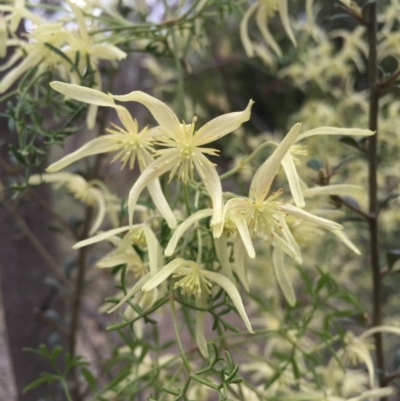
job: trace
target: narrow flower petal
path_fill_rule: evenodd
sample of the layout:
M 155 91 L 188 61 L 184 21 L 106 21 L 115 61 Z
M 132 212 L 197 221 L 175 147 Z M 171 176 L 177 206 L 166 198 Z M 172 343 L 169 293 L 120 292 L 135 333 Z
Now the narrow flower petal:
M 22 58 L 24 54 L 23 53 L 22 51 L 16 50 L 11 56 L 8 60 L 8 61 L 1 65 L 0 68 L 0 72 L 6 70 L 15 64 L 18 60 Z
M 146 168 L 141 174 L 131 189 L 129 193 L 128 200 L 128 207 L 129 223 L 132 224 L 133 218 L 134 209 L 141 193 L 146 187 L 151 182 L 159 177 L 166 172 L 174 167 L 173 160 L 176 159 L 176 155 L 173 153 L 169 153 L 162 156 L 157 159 Z
M 234 242 L 234 270 L 240 281 L 248 293 L 250 290 L 249 284 L 247 276 L 247 263 L 248 261 L 246 249 L 243 243 L 241 236 L 237 235 Z
M 79 7 L 78 7 L 73 3 L 69 0 L 66 0 L 66 1 L 68 5 L 71 9 L 74 15 L 79 28 L 79 32 L 81 37 L 84 42 L 88 43 L 91 41 L 90 40 L 86 24 L 85 19 Z
M 364 188 L 356 185 L 346 184 L 337 184 L 335 185 L 319 186 L 303 190 L 303 195 L 306 197 L 312 197 L 320 195 L 329 195 L 348 196 L 365 192 Z
M 400 328 L 398 327 L 382 325 L 381 326 L 377 326 L 367 330 L 362 333 L 359 337 L 360 340 L 377 333 L 386 333 L 398 335 L 400 336 Z
M 294 46 L 297 46 L 297 42 L 295 37 L 292 31 L 290 24 L 288 9 L 288 1 L 286 0 L 279 0 L 279 12 L 281 21 L 285 31 L 288 36 L 292 42 Z
M 217 257 L 221 265 L 221 268 L 223 275 L 227 277 L 230 281 L 235 282 L 234 275 L 233 277 L 231 265 L 229 259 L 227 240 L 226 236 L 222 234 L 222 236 L 218 238 L 214 238 L 214 244 Z
M 77 150 L 69 154 L 51 165 L 45 170 L 50 173 L 56 172 L 64 168 L 78 160 L 82 159 L 82 158 L 98 154 L 110 152 L 114 150 L 115 144 L 107 140 L 107 136 L 103 136 L 90 141 Z
M 204 276 L 205 276 L 223 288 L 230 298 L 234 304 L 238 312 L 245 324 L 249 332 L 254 333 L 252 329 L 251 324 L 246 313 L 241 297 L 237 289 L 233 283 L 229 279 L 218 273 L 208 271 L 204 271 Z
M 49 84 L 53 89 L 66 96 L 67 97 L 81 102 L 99 106 L 110 107 L 117 108 L 111 96 L 103 93 L 97 90 L 73 84 L 64 83 L 62 82 L 54 81 Z
M 288 151 L 282 160 L 282 166 L 284 170 L 289 183 L 290 189 L 294 200 L 297 207 L 304 208 L 305 204 L 303 193 L 301 188 L 299 176 L 297 173 L 296 167 L 293 158 Z
M 128 292 L 120 301 L 120 302 L 107 312 L 111 313 L 121 306 L 130 299 L 137 293 L 141 290 L 142 286 L 150 279 L 151 275 L 152 274 L 148 273 L 135 283 L 135 284 Z
M 231 217 L 235 224 L 237 228 L 239 234 L 247 251 L 248 255 L 251 259 L 254 259 L 256 255 L 247 223 L 244 217 L 240 213 L 231 213 Z
M 335 135 L 356 136 L 371 136 L 375 134 L 375 132 L 370 130 L 362 129 L 343 128 L 329 127 L 320 127 L 310 130 L 304 132 L 304 133 L 300 134 L 296 142 L 300 141 L 306 138 L 317 135 Z
M 285 204 L 285 205 L 278 206 L 280 210 L 295 217 L 308 221 L 317 225 L 327 230 L 342 230 L 343 226 L 335 222 L 316 216 L 301 209 L 289 204 Z
M 314 0 L 306 0 L 306 7 L 305 5 L 307 20 L 307 24 L 311 35 L 315 38 L 315 25 L 313 9 Z
M 115 236 L 124 232 L 128 231 L 131 227 L 129 226 L 125 226 L 119 228 L 113 229 L 102 233 L 90 238 L 84 240 L 77 243 L 73 246 L 74 249 L 78 249 L 95 243 L 100 242 L 110 237 Z M 139 228 L 140 225 L 135 226 Z
M 91 188 L 91 191 L 96 200 L 97 204 L 97 215 L 93 224 L 89 232 L 89 235 L 93 235 L 99 228 L 104 220 L 104 219 L 106 212 L 106 208 L 104 196 L 102 195 L 100 191 L 94 188 Z
M 186 231 L 193 225 L 200 220 L 211 216 L 214 210 L 210 209 L 205 209 L 199 211 L 195 213 L 190 216 L 176 228 L 164 252 L 165 256 L 172 256 L 175 250 L 179 240 Z
M 287 275 L 286 269 L 284 263 L 284 254 L 282 250 L 278 247 L 274 247 L 272 254 L 273 267 L 274 269 L 276 279 L 284 295 L 286 300 L 290 306 L 294 306 L 296 303 L 296 298 L 294 290 L 292 285 Z
M 393 394 L 394 390 L 390 387 L 385 387 L 381 388 L 377 388 L 363 392 L 360 396 L 351 398 L 346 401 L 360 401 L 369 399 L 373 399 L 377 398 L 380 399 L 384 397 L 387 397 Z
M 113 96 L 113 98 L 121 102 L 134 101 L 138 102 L 144 105 L 151 113 L 161 127 L 166 130 L 172 129 L 174 132 L 178 132 L 181 130 L 179 120 L 170 108 L 166 104 L 151 96 L 143 92 L 139 91 L 134 91 L 127 95 Z
M 280 47 L 273 37 L 272 36 L 268 28 L 267 22 L 267 11 L 266 7 L 265 7 L 260 6 L 256 14 L 256 23 L 259 30 L 263 38 L 267 44 L 275 52 L 278 57 L 282 57 L 282 51 Z
M 302 259 L 300 248 L 292 234 L 288 226 L 284 217 L 284 216 L 281 215 L 276 217 L 279 219 L 280 227 L 281 225 L 282 229 L 283 236 L 285 240 L 295 252 L 298 256 L 294 259 L 298 262 L 296 263 L 302 264 L 303 260 Z
M 214 166 L 209 164 L 207 159 L 203 154 L 199 154 L 197 158 L 193 160 L 196 168 L 211 198 L 213 209 L 213 214 L 211 222 L 211 225 L 215 225 L 221 222 L 223 217 L 223 208 L 222 187 L 220 179 L 218 174 Z
M 2 79 L 0 83 L 0 93 L 4 93 L 27 71 L 31 68 L 37 65 L 41 60 L 36 53 L 31 53 L 17 66 L 7 73 Z
M 91 47 L 91 55 L 95 57 L 96 58 L 104 60 L 121 60 L 126 58 L 127 54 L 127 53 L 121 50 L 117 47 L 109 44 L 97 44 Z
M 132 252 L 105 257 L 98 261 L 96 264 L 99 268 L 110 268 L 123 264 L 142 264 L 142 261 L 137 253 L 132 248 Z
M 292 128 L 269 158 L 263 163 L 254 176 L 249 190 L 254 194 L 254 198 L 260 201 L 264 200 L 268 193 L 278 170 L 280 163 L 292 145 L 297 139 L 301 130 L 301 124 L 297 123 Z
M 155 288 L 170 277 L 175 271 L 175 270 L 181 266 L 185 263 L 185 260 L 181 258 L 177 258 L 172 261 L 165 266 L 157 273 L 153 276 L 143 285 L 142 290 L 143 292 L 149 291 Z
M 332 230 L 331 232 L 336 236 L 350 249 L 355 253 L 358 255 L 361 255 L 361 253 L 357 247 L 355 246 L 344 232 L 340 230 Z
M 218 117 L 208 122 L 199 129 L 195 134 L 196 146 L 201 146 L 214 141 L 230 133 L 240 127 L 242 124 L 250 119 L 252 105 L 254 104 L 254 101 L 250 100 L 245 110 L 238 112 L 234 112 L 225 114 Z
M 156 236 L 151 228 L 148 223 L 143 223 L 143 230 L 145 237 L 147 246 L 147 250 L 149 257 L 149 264 L 150 272 L 153 276 L 157 273 L 158 267 L 158 250 L 160 246 Z
M 244 14 L 240 24 L 240 36 L 242 44 L 244 48 L 245 52 L 248 57 L 253 57 L 254 53 L 252 43 L 248 33 L 248 28 L 249 20 L 252 15 L 255 11 L 257 9 L 258 5 L 259 4 L 255 3 L 249 7 Z
M 160 213 L 168 224 L 169 228 L 174 229 L 177 225 L 176 219 L 174 214 L 162 191 L 160 183 L 158 179 L 156 179 L 147 184 L 147 188 L 155 206 Z
M 275 246 L 278 247 L 284 252 L 291 257 L 298 261 L 301 261 L 301 255 L 302 254 L 298 253 L 297 249 L 293 248 L 286 240 L 281 237 L 275 232 L 273 236 L 273 241 Z

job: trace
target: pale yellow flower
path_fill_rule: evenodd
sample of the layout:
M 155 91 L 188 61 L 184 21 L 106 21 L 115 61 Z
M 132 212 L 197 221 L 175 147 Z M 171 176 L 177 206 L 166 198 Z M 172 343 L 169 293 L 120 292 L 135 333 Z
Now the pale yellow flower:
M 253 101 L 249 101 L 247 108 L 243 111 L 225 114 L 210 121 L 198 130 L 195 129 L 196 117 L 192 120 L 191 124 L 180 123 L 177 117 L 167 105 L 155 98 L 140 91 L 136 91 L 126 95 L 112 97 L 120 101 L 136 101 L 148 108 L 159 125 L 160 134 L 157 139 L 159 145 L 166 148 L 157 151 L 158 158 L 145 169 L 130 191 L 128 203 L 130 222 L 133 217 L 133 210 L 141 192 L 151 182 L 170 170 L 170 180 L 176 174 L 185 184 L 190 178 L 194 178 L 194 171 L 197 171 L 211 198 L 213 206 L 212 224 L 219 224 L 222 219 L 222 186 L 214 164 L 204 155 L 217 156 L 217 150 L 202 146 L 221 138 L 238 128 L 250 118 L 250 113 Z
M 136 159 L 138 161 L 139 167 L 143 174 L 147 167 L 155 161 L 153 157 L 154 151 L 153 146 L 160 133 L 159 128 L 149 129 L 145 128 L 139 132 L 137 122 L 132 117 L 125 107 L 116 105 L 112 97 L 96 90 L 75 85 L 58 82 L 51 82 L 51 87 L 69 98 L 93 105 L 114 108 L 117 112 L 120 120 L 124 128 L 113 125 L 113 129 L 107 129 L 109 135 L 101 136 L 89 142 L 76 151 L 66 156 L 57 162 L 48 167 L 46 171 L 52 172 L 57 171 L 82 158 L 89 156 L 98 154 L 119 151 L 112 161 L 121 159 L 123 163 L 123 168 L 127 162 L 132 170 Z M 172 228 L 176 227 L 176 219 L 161 189 L 159 181 L 157 177 L 147 184 L 147 187 L 154 203 L 157 208 L 166 220 L 168 225 Z
M 74 197 L 86 205 L 91 206 L 96 206 L 98 211 L 92 227 L 90 230 L 90 234 L 95 233 L 99 228 L 104 220 L 107 211 L 109 212 L 112 222 L 116 220 L 115 216 L 116 212 L 114 207 L 115 205 L 115 201 L 109 192 L 104 191 L 104 186 L 99 184 L 95 181 L 86 181 L 81 175 L 65 172 L 60 173 L 33 175 L 29 178 L 29 184 L 33 185 L 37 185 L 41 183 L 51 183 L 59 187 L 65 186 Z

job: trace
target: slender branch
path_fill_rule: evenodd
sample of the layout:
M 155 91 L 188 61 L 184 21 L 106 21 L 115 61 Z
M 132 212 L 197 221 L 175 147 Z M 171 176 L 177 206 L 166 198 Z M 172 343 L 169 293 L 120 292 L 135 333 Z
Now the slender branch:
M 369 220 L 371 216 L 356 206 L 352 204 L 343 198 L 339 196 L 335 195 L 330 196 L 330 197 L 333 202 L 344 206 L 350 210 L 351 210 L 363 218 L 364 220 L 369 221 Z
M 378 220 L 378 190 L 377 177 L 378 159 L 377 155 L 378 135 L 379 91 L 377 90 L 378 75 L 377 36 L 377 5 L 375 1 L 374 3 L 369 4 L 366 17 L 366 24 L 367 28 L 369 52 L 368 61 L 368 80 L 370 93 L 369 102 L 369 129 L 376 134 L 370 137 L 368 143 L 369 177 L 369 207 L 370 255 L 370 259 L 372 274 L 373 296 L 372 326 L 379 326 L 382 321 L 382 278 L 380 270 L 379 253 Z M 379 381 L 381 387 L 386 386 L 385 367 L 382 337 L 381 333 L 374 334 L 377 369 L 378 367 Z
M 400 77 L 400 67 L 388 77 L 376 83 L 376 89 L 379 91 L 386 89 Z
M 24 235 L 44 260 L 51 271 L 58 280 L 63 283 L 66 287 L 71 288 L 71 283 L 66 277 L 63 273 L 63 270 L 50 254 L 31 230 L 28 226 L 23 218 L 19 215 L 17 211 L 10 202 L 4 200 L 3 204 L 8 212 L 14 219 L 18 223 L 19 227 Z

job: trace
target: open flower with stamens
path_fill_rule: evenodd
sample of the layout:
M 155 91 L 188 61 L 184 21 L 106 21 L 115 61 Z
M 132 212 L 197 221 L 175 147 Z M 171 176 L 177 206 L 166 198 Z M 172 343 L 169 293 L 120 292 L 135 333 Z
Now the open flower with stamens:
M 145 128 L 139 132 L 137 122 L 124 106 L 116 105 L 112 97 L 94 89 L 83 87 L 77 85 L 58 82 L 53 82 L 49 85 L 55 90 L 70 98 L 89 104 L 98 106 L 111 107 L 116 109 L 123 128 L 112 123 L 112 128 L 107 129 L 108 135 L 104 135 L 90 141 L 79 149 L 61 159 L 48 167 L 45 171 L 52 172 L 59 171 L 78 160 L 90 156 L 103 153 L 114 152 L 118 152 L 111 161 L 121 160 L 123 164 L 122 169 L 127 163 L 132 170 L 137 159 L 139 167 L 142 172 L 150 165 L 154 162 L 154 144 L 160 132 L 158 128 L 149 129 Z M 166 220 L 168 225 L 173 229 L 176 225 L 176 219 L 163 193 L 158 179 L 156 178 L 148 183 L 147 187 L 154 204 Z
M 145 169 L 130 191 L 128 203 L 130 223 L 132 220 L 134 207 L 142 190 L 154 180 L 170 170 L 170 180 L 176 173 L 179 179 L 186 183 L 188 179 L 194 177 L 194 170 L 198 173 L 206 188 L 212 200 L 213 210 L 212 225 L 222 222 L 222 186 L 214 164 L 205 155 L 217 156 L 217 150 L 202 147 L 230 133 L 238 128 L 245 122 L 249 120 L 253 101 L 250 100 L 245 110 L 226 114 L 212 120 L 199 129 L 195 129 L 196 120 L 195 116 L 190 124 L 180 123 L 177 117 L 167 105 L 155 98 L 140 91 L 136 91 L 129 94 L 120 96 L 113 96 L 114 99 L 121 101 L 136 101 L 148 108 L 159 125 L 160 134 L 157 138 L 157 144 L 166 148 L 156 152 L 159 157 Z
M 33 175 L 29 178 L 29 184 L 36 185 L 43 183 L 52 183 L 59 187 L 65 186 L 72 195 L 81 202 L 89 206 L 96 206 L 98 211 L 92 227 L 90 230 L 90 234 L 95 233 L 99 228 L 104 220 L 107 211 L 109 212 L 111 221 L 115 221 L 115 200 L 109 192 L 105 190 L 105 185 L 100 185 L 95 181 L 87 181 L 80 175 L 67 172 L 60 173 Z
M 157 287 L 171 276 L 175 281 L 173 289 L 179 288 L 183 294 L 195 297 L 196 305 L 201 309 L 206 309 L 207 305 L 207 299 L 211 293 L 212 281 L 220 286 L 228 295 L 231 299 L 239 314 L 243 320 L 248 330 L 253 333 L 252 327 L 247 315 L 240 295 L 234 284 L 226 277 L 222 274 L 206 270 L 193 261 L 178 258 L 173 260 L 165 266 L 155 275 L 145 282 L 141 291 L 151 291 Z M 196 340 L 202 354 L 206 357 L 208 356 L 207 346 L 204 334 L 204 323 L 205 311 L 201 310 L 196 310 Z

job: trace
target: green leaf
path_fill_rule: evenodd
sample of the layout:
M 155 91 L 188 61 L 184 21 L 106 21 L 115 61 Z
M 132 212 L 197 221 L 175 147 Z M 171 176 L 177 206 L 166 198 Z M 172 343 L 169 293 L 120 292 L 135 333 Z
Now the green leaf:
M 387 257 L 388 270 L 391 271 L 395 263 L 400 257 L 400 249 L 391 249 L 393 250 L 389 250 L 386 255 Z
M 81 372 L 85 379 L 89 387 L 92 391 L 95 391 L 97 386 L 97 382 L 96 379 L 93 375 L 87 368 L 83 367 L 81 370 Z
M 309 159 L 306 164 L 309 168 L 316 171 L 320 171 L 321 170 L 323 166 L 321 162 L 317 159 L 314 158 L 310 159 Z
M 24 394 L 36 388 L 45 383 L 48 383 L 48 377 L 44 376 L 42 376 L 40 377 L 29 384 L 23 389 L 23 394 Z
M 399 197 L 400 195 L 400 193 L 394 193 L 389 195 L 383 199 L 379 201 L 378 207 L 378 211 L 387 207 L 390 201 Z
M 359 142 L 357 142 L 353 137 L 345 136 L 344 136 L 339 139 L 339 142 L 343 143 L 349 146 L 357 149 L 358 150 L 363 151 L 363 150 L 360 146 Z

